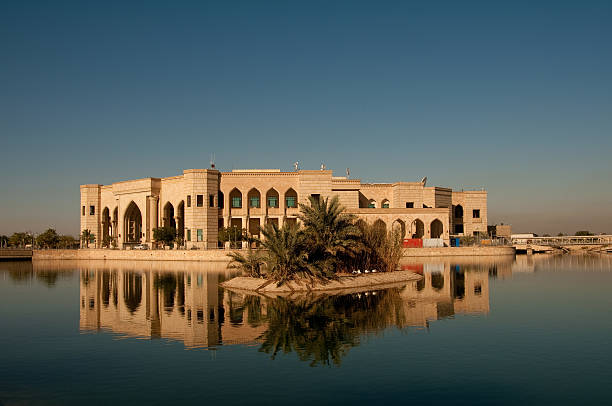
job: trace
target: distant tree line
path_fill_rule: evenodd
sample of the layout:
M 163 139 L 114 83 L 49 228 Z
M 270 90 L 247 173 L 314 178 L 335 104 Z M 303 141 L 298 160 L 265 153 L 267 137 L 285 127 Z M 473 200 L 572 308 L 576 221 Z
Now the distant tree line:
M 31 233 L 21 232 L 14 233 L 10 236 L 4 235 L 0 236 L 0 247 L 7 248 L 24 248 L 28 246 L 36 246 L 37 248 L 52 249 L 60 249 L 75 248 L 79 246 L 79 241 L 70 235 L 59 235 L 54 228 L 50 228 L 35 237 Z

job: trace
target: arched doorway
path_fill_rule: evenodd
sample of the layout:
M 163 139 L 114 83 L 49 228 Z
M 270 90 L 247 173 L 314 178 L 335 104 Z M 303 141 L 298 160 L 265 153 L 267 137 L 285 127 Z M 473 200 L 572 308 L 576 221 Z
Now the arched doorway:
M 113 238 L 117 238 L 118 234 L 118 209 L 117 207 L 113 210 L 112 227 L 112 234 Z
M 442 236 L 443 232 L 443 226 L 442 222 L 438 219 L 434 219 L 430 225 L 430 230 L 431 238 L 439 238 Z
M 185 206 L 184 201 L 181 201 L 178 206 L 177 211 L 178 224 L 176 224 L 176 228 L 177 236 L 179 237 L 180 241 L 184 241 L 184 217 L 185 219 L 184 208 Z
M 109 208 L 105 207 L 102 213 L 102 237 L 101 242 L 104 247 L 109 247 L 112 229 L 110 214 Z
M 125 243 L 140 243 L 142 235 L 142 217 L 141 212 L 137 205 L 132 201 L 128 206 L 125 213 L 124 228 Z
M 458 219 L 461 218 L 463 218 L 463 207 L 460 205 L 456 205 L 454 208 L 454 217 Z
M 419 219 L 417 219 L 413 221 L 412 226 L 412 238 L 423 238 L 424 234 L 424 223 Z
M 163 212 L 163 222 L 162 220 L 163 227 L 171 227 L 176 229 L 176 222 L 174 214 L 175 212 L 174 210 L 174 206 L 169 202 L 168 202 L 164 205 Z
M 399 219 L 396 219 L 392 224 L 392 230 L 395 232 L 399 233 L 400 238 L 403 240 L 405 238 L 406 230 L 405 222 Z

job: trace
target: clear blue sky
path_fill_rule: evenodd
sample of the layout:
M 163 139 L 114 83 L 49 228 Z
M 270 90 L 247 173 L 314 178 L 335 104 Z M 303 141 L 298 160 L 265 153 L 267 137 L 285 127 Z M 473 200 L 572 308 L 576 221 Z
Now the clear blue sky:
M 78 234 L 80 183 L 102 183 L 149 176 L 161 177 L 179 174 L 183 169 L 207 167 L 212 152 L 219 168 L 280 168 L 287 171 L 297 159 L 303 168 L 318 168 L 322 162 L 341 176 L 349 166 L 353 177 L 368 181 L 414 181 L 428 175 L 430 184 L 458 188 L 485 187 L 489 192 L 489 223 L 510 222 L 516 231 L 573 232 L 579 229 L 612 233 L 612 2 L 608 1 L 418 1 L 301 1 L 156 2 L 152 1 L 20 1 L 0 3 L 0 233 L 56 227 L 60 232 Z

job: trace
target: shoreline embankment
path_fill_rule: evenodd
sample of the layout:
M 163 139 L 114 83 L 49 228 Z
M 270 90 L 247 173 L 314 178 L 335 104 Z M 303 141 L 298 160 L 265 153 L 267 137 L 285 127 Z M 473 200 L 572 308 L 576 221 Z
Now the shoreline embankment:
M 33 250 L 32 260 L 118 260 L 141 261 L 193 261 L 229 263 L 231 259 L 228 254 L 235 251 L 222 249 L 216 250 L 126 250 L 101 249 L 80 249 L 76 250 Z M 403 258 L 462 256 L 496 256 L 515 255 L 515 250 L 511 247 L 439 247 L 437 248 L 404 248 L 403 253 Z M 235 250 L 236 253 L 242 250 Z
M 411 271 L 397 271 L 393 272 L 380 272 L 363 275 L 353 276 L 341 276 L 336 280 L 331 280 L 324 283 L 319 281 L 310 281 L 304 280 L 287 282 L 279 286 L 275 283 L 259 278 L 238 276 L 222 283 L 221 286 L 228 289 L 246 293 L 268 293 L 291 294 L 298 292 L 328 292 L 332 293 L 337 291 L 346 292 L 352 289 L 370 289 L 374 288 L 383 289 L 406 284 L 407 283 L 417 281 L 423 277 Z

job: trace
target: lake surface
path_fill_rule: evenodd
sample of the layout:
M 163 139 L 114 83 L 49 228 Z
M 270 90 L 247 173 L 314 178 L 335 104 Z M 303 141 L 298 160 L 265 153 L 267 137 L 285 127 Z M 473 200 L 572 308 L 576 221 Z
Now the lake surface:
M 91 261 L 0 262 L 0 405 L 45 404 L 55 405 L 216 403 L 221 404 L 378 404 L 382 403 L 447 404 L 608 404 L 612 387 L 612 260 L 610 256 L 563 256 L 430 259 L 403 263 L 403 267 L 423 275 L 424 279 L 391 289 L 284 298 L 243 295 L 221 289 L 218 284 L 234 275 L 216 264 Z

